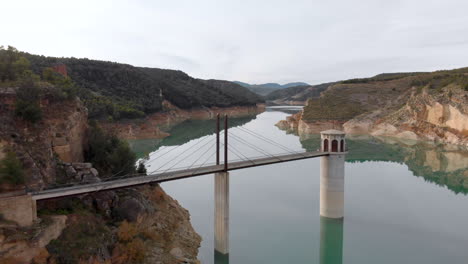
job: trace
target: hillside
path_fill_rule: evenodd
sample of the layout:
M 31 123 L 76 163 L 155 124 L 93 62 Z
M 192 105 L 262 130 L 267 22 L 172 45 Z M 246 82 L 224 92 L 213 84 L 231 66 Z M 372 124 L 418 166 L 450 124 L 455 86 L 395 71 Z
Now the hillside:
M 62 69 L 78 87 L 78 94 L 84 101 L 89 110 L 90 118 L 102 118 L 113 117 L 113 119 L 141 117 L 147 114 L 164 110 L 163 104 L 165 100 L 182 109 L 214 107 L 226 107 L 244 105 L 253 105 L 263 101 L 258 95 L 241 86 L 231 82 L 223 81 L 222 85 L 217 81 L 206 81 L 193 78 L 181 71 L 152 68 L 135 67 L 131 65 L 112 62 L 83 59 L 46 57 L 23 53 L 26 58 L 30 61 L 32 70 L 37 74 L 41 74 L 45 68 L 54 66 Z
M 292 104 L 290 103 L 299 104 L 305 104 L 308 98 L 312 98 L 319 97 L 321 92 L 325 91 L 326 89 L 334 83 L 323 83 L 325 84 L 313 85 L 307 85 L 295 86 L 279 90 L 274 91 L 266 95 L 265 98 L 268 101 L 270 101 L 275 104 Z
M 257 94 L 264 96 L 274 91 L 292 87 L 308 85 L 307 83 L 301 82 L 296 82 L 288 83 L 283 85 L 276 83 L 255 84 L 250 84 L 238 81 L 234 81 L 234 83 L 238 84 L 246 88 Z
M 334 123 L 338 122 L 347 133 L 356 134 L 369 134 L 381 136 L 393 136 L 412 139 L 424 139 L 454 143 L 468 146 L 468 67 L 459 69 L 438 71 L 429 73 L 406 73 L 382 74 L 369 78 L 347 80 L 331 85 L 317 97 L 310 97 L 301 115 L 292 117 L 285 121 L 281 122 L 281 126 L 297 128 L 300 133 L 312 133 L 324 127 L 325 123 Z

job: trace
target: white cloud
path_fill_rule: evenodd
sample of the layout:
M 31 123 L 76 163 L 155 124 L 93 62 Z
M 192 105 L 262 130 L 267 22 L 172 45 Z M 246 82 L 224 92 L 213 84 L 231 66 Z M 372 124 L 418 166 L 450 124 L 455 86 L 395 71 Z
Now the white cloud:
M 15 0 L 2 3 L 0 38 L 1 44 L 15 46 L 21 50 L 43 55 L 84 57 L 128 63 L 139 66 L 180 69 L 195 77 L 238 80 L 256 83 L 272 82 L 306 81 L 312 83 L 373 75 L 381 72 L 402 71 L 421 71 L 468 66 L 468 18 L 465 14 L 468 9 L 468 2 L 455 0 L 435 1 L 422 0 L 400 1 L 367 0 L 355 1 L 336 0 L 324 1 L 311 0 L 299 1 L 110 1 L 23 1 Z

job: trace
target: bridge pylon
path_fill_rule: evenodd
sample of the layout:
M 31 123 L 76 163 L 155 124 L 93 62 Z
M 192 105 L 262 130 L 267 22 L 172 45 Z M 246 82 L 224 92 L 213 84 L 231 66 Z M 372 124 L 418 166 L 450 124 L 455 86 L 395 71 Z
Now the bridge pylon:
M 329 156 L 321 156 L 320 175 L 320 215 L 329 218 L 344 218 L 344 190 L 345 160 L 345 156 L 347 153 L 347 147 L 345 139 L 345 133 L 338 130 L 327 130 L 322 132 L 321 133 L 321 151 L 329 153 Z
M 219 172 L 215 174 L 215 228 L 215 235 L 214 239 L 215 253 L 226 256 L 229 254 L 229 172 Z

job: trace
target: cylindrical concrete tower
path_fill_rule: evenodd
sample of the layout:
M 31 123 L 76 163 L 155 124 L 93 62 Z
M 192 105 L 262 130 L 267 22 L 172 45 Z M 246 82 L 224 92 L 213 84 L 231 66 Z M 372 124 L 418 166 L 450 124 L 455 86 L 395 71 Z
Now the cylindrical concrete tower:
M 215 174 L 215 241 L 215 250 L 218 254 L 218 258 L 222 256 L 222 255 L 227 256 L 229 253 L 229 172 L 220 172 Z M 215 257 L 217 256 L 215 253 Z
M 328 154 L 330 155 L 321 157 L 320 197 L 320 215 L 324 217 L 333 218 L 343 218 L 344 214 L 344 177 L 345 155 L 347 152 L 347 146 L 345 140 L 345 133 L 337 130 L 328 130 L 321 132 L 321 151 L 330 153 Z

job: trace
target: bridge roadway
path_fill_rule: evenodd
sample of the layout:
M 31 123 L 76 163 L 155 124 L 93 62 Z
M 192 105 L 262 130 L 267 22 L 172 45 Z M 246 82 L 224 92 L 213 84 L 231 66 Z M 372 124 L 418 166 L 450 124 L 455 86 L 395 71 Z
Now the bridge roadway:
M 83 194 L 101 191 L 117 189 L 141 185 L 150 183 L 154 183 L 174 180 L 216 173 L 224 171 L 224 164 L 213 165 L 195 168 L 186 169 L 143 176 L 132 177 L 100 182 L 45 190 L 31 193 L 33 200 L 43 200 L 56 198 Z M 270 157 L 262 158 L 246 161 L 241 161 L 228 163 L 228 171 L 266 165 L 305 159 L 324 156 L 328 156 L 329 152 L 306 152 Z

